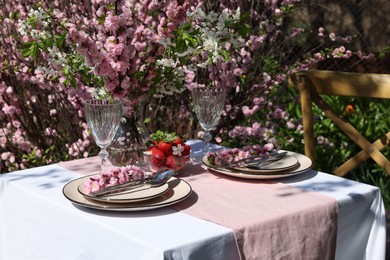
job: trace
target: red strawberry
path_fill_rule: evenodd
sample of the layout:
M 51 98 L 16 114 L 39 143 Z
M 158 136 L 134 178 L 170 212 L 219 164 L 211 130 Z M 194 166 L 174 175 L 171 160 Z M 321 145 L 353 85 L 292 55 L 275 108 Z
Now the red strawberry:
M 166 160 L 166 156 L 163 151 L 162 151 L 155 147 L 154 146 L 151 150 L 152 159 L 151 160 L 152 164 L 159 167 L 165 164 Z
M 182 152 L 182 156 L 186 156 L 190 154 L 190 149 L 191 149 L 189 145 L 184 145 L 184 151 Z
M 173 142 L 173 145 L 178 146 L 178 144 L 184 145 L 184 144 L 182 140 L 179 136 L 176 136 Z
M 166 161 L 165 166 L 176 171 L 177 170 L 180 168 L 181 168 L 182 164 L 181 158 L 173 155 L 169 155 L 171 156 L 168 156 Z
M 164 152 L 165 155 L 168 156 L 172 154 L 172 144 L 167 142 L 160 141 L 157 146 L 157 147 L 160 151 Z
M 172 170 L 177 171 L 179 170 L 185 166 L 189 159 L 187 156 L 187 158 L 183 157 L 179 157 L 174 155 L 170 155 L 169 157 L 168 155 L 165 166 L 170 169 L 174 169 Z

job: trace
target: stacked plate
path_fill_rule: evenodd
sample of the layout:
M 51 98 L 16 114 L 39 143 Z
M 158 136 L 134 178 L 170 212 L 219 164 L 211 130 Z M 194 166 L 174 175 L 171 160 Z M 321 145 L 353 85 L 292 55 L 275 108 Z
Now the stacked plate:
M 248 168 L 240 166 L 234 167 L 235 166 L 226 167 L 213 165 L 209 163 L 206 156 L 202 158 L 202 163 L 209 169 L 216 172 L 231 176 L 240 178 L 253 179 L 270 179 L 283 178 L 296 175 L 304 172 L 310 169 L 312 163 L 311 159 L 301 154 L 289 151 L 287 151 L 287 155 L 281 159 L 275 162 L 270 163 L 258 169 Z M 286 152 L 284 151 L 277 151 L 280 152 Z
M 93 176 L 92 175 L 79 178 L 71 181 L 64 186 L 63 191 L 64 196 L 72 202 L 77 205 L 90 208 L 114 211 L 137 211 L 148 210 L 168 206 L 179 202 L 187 198 L 191 194 L 192 190 L 191 186 L 183 180 L 173 177 L 172 177 L 163 185 L 156 187 L 142 186 L 129 190 L 102 196 L 92 196 L 84 191 L 84 182 Z

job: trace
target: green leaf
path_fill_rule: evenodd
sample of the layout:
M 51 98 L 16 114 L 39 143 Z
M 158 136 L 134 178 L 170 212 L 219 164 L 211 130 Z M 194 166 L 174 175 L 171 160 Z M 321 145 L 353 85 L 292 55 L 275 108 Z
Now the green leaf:
M 54 37 L 55 45 L 56 45 L 58 49 L 63 49 L 66 39 L 66 33 L 59 35 L 55 35 Z
M 188 24 L 184 24 L 181 28 L 181 30 L 186 31 L 188 31 L 192 29 L 192 27 L 191 23 L 186 23 Z
M 184 40 L 179 40 L 178 42 L 177 40 L 176 46 L 178 51 L 181 51 L 186 49 L 186 41 Z
M 223 49 L 221 51 L 221 56 L 223 57 L 224 61 L 228 62 L 227 61 L 229 60 L 230 56 L 229 52 L 227 50 Z
M 40 48 L 38 43 L 36 42 L 27 42 L 22 44 L 20 49 L 23 56 L 24 57 L 31 57 L 35 59 L 40 53 Z
M 35 29 L 38 23 L 38 21 L 37 17 L 33 16 L 29 17 L 27 20 L 27 24 L 31 26 L 31 27 Z
M 150 135 L 151 139 L 152 140 L 156 142 L 162 141 L 165 142 L 173 142 L 175 140 L 176 134 L 175 132 L 170 133 L 161 131 L 162 130 L 157 130 L 157 131 L 153 133 Z
M 246 22 L 250 21 L 251 15 L 251 13 L 249 12 L 245 12 L 241 13 L 240 17 L 240 21 L 242 22 Z
M 40 49 L 38 44 L 36 43 L 32 45 L 32 50 L 31 55 L 34 59 L 37 58 L 40 53 Z
M 99 25 L 103 25 L 105 21 L 105 17 L 98 17 L 97 20 Z
M 23 42 L 20 49 L 23 56 L 23 57 L 27 57 L 31 56 L 31 47 L 33 44 L 33 42 L 25 42 L 24 44 Z
M 196 42 L 197 42 L 195 38 L 188 33 L 183 33 L 183 35 L 182 35 L 186 46 L 190 46 L 194 48 L 196 47 Z
M 149 117 L 148 117 L 144 119 L 144 123 L 147 124 L 151 122 L 153 120 Z
M 65 66 L 62 68 L 62 72 L 66 75 L 69 75 L 70 73 L 70 67 L 69 66 Z
M 53 46 L 54 39 L 51 37 L 47 37 L 49 38 L 44 39 L 40 45 L 39 45 L 43 50 L 47 50 L 47 48 L 52 48 Z
M 72 87 L 77 88 L 76 80 L 75 77 L 71 76 L 69 76 L 70 84 Z
M 52 40 L 48 40 L 50 41 L 47 43 L 49 45 L 46 45 L 46 42 L 37 42 L 37 46 L 38 48 L 43 50 L 47 50 L 47 47 L 51 47 L 52 45 Z
M 242 24 L 238 26 L 238 32 L 240 35 L 241 36 L 245 38 L 245 37 L 251 33 L 251 26 L 247 24 Z

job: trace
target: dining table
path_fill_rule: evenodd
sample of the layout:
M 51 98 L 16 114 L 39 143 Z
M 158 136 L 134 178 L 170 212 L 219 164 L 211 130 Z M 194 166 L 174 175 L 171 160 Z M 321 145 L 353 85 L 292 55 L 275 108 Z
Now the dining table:
M 31 259 L 134 259 L 138 260 L 187 259 L 233 260 L 240 259 L 294 259 L 385 260 L 386 228 L 385 211 L 380 188 L 312 169 L 310 165 L 295 174 L 283 176 L 261 178 L 216 170 L 199 161 L 191 161 L 168 182 L 169 193 L 144 201 L 119 203 L 113 202 L 92 202 L 80 194 L 79 188 L 85 179 L 99 171 L 99 157 L 90 157 L 16 171 L 0 175 L 0 259 L 8 260 Z M 292 153 L 305 160 L 304 154 Z M 199 143 L 194 141 L 191 145 L 195 148 Z

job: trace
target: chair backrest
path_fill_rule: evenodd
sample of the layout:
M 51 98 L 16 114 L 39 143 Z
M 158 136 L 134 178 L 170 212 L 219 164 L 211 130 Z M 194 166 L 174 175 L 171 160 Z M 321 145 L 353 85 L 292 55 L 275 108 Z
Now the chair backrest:
M 364 137 L 350 124 L 341 117 L 337 113 L 333 108 L 322 99 L 320 95 L 345 96 L 367 98 L 390 99 L 390 74 L 355 73 L 320 70 L 307 70 L 291 75 L 289 84 L 300 92 L 304 132 L 305 154 L 312 159 L 315 167 L 316 162 L 313 121 L 312 103 L 314 103 L 343 131 L 358 145 L 362 148 L 362 152 L 359 153 L 335 170 L 335 175 L 343 175 L 355 168 L 364 161 L 370 157 L 390 175 L 390 163 L 380 150 L 390 143 L 390 131 L 383 137 L 372 144 Z
M 390 99 L 390 74 L 381 74 L 359 73 L 340 72 L 317 70 L 308 70 L 310 71 L 303 72 L 312 83 L 313 89 L 319 94 L 342 96 L 362 97 L 369 98 Z

